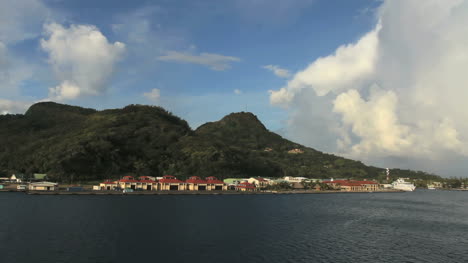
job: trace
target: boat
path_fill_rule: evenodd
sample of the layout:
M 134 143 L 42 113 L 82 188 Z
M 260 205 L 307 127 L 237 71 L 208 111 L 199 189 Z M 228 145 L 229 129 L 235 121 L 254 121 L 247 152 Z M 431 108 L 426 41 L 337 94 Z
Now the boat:
M 407 182 L 402 178 L 398 178 L 397 180 L 392 183 L 393 189 L 405 191 L 414 191 L 416 187 L 413 183 L 409 182 Z
M 435 190 L 437 189 L 433 186 L 427 186 L 427 189 L 430 190 Z

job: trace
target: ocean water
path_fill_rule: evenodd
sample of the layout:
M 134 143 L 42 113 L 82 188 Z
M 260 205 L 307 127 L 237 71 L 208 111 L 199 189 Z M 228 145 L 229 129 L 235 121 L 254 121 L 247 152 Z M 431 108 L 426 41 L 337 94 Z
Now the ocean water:
M 468 192 L 444 191 L 416 191 L 409 193 L 377 193 L 264 195 L 130 196 L 34 196 L 17 193 L 0 193 L 0 263 L 19 262 L 254 262 L 468 262 Z

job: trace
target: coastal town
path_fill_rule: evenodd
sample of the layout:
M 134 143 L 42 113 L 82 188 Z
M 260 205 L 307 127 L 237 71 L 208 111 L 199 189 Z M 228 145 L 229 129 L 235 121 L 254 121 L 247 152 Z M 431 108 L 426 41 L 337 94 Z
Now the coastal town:
M 402 177 L 390 184 L 380 183 L 374 180 L 332 179 L 314 179 L 302 177 L 266 178 L 261 177 L 239 178 L 228 178 L 221 180 L 213 176 L 202 178 L 198 176 L 192 176 L 185 180 L 181 180 L 174 176 L 170 175 L 166 175 L 161 177 L 143 176 L 136 177 L 127 175 L 115 180 L 109 179 L 93 185 L 87 184 L 81 185 L 59 184 L 55 182 L 51 182 L 47 181 L 47 174 L 33 174 L 33 176 L 26 181 L 22 176 L 13 175 L 10 177 L 0 177 L 0 191 L 22 191 L 30 193 L 45 192 L 77 192 L 100 193 L 151 193 L 176 192 L 181 193 L 194 192 L 217 193 L 221 192 L 240 193 L 277 193 L 286 192 L 290 193 L 325 192 L 380 192 L 403 191 L 412 191 L 416 188 L 412 182 L 406 182 Z M 442 189 L 444 185 L 440 182 L 431 182 L 431 189 Z

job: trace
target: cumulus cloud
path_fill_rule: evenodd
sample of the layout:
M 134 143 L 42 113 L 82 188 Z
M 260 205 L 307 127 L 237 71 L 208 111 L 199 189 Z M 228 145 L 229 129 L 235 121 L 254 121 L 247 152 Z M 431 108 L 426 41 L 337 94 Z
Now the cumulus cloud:
M 272 104 L 290 107 L 294 113 L 291 118 L 307 119 L 310 112 L 317 110 L 313 103 L 296 103 L 305 100 L 305 93 L 311 102 L 322 96 L 331 101 L 335 124 L 329 135 L 337 139 L 336 148 L 324 149 L 372 162 L 386 158 L 404 157 L 409 158 L 415 156 L 437 160 L 443 159 L 448 153 L 463 156 L 465 162 L 468 155 L 468 125 L 465 121 L 468 117 L 465 106 L 468 95 L 468 76 L 465 71 L 468 66 L 468 0 L 450 0 L 446 1 L 430 0 L 426 1 L 410 0 L 383 1 L 377 12 L 376 27 L 361 38 L 357 42 L 340 46 L 334 53 L 317 59 L 303 70 L 295 74 L 285 86 L 278 90 L 271 92 L 270 99 Z M 314 132 L 305 129 L 302 133 L 304 137 Z
M 211 69 L 217 71 L 223 71 L 231 68 L 230 63 L 235 62 L 239 62 L 240 58 L 211 53 L 207 53 L 193 54 L 189 52 L 168 51 L 165 55 L 158 57 L 158 60 L 182 63 L 193 64 L 197 64 L 209 67 Z
M 53 69 L 57 78 L 61 83 L 54 88 L 50 88 L 49 97 L 54 100 L 65 100 L 74 99 L 80 96 L 98 95 L 103 93 L 114 70 L 115 65 L 123 55 L 125 50 L 125 44 L 120 42 L 110 43 L 106 37 L 95 26 L 89 25 L 71 25 L 68 29 L 59 24 L 53 23 L 44 26 L 44 33 L 48 39 L 41 39 L 41 48 L 49 54 L 49 62 Z
M 282 78 L 286 78 L 290 77 L 290 72 L 286 69 L 280 68 L 279 66 L 275 65 L 266 65 L 261 68 L 263 68 L 272 71 L 275 75 Z
M 356 90 L 350 90 L 337 96 L 334 102 L 334 106 L 333 111 L 341 114 L 343 125 L 349 126 L 353 133 L 361 138 L 360 143 L 352 146 L 352 150 L 355 154 L 372 153 L 376 151 L 392 154 L 398 153 L 403 149 L 407 149 L 411 143 L 408 138 L 409 134 L 409 128 L 400 124 L 396 112 L 398 100 L 396 94 L 392 91 L 381 91 L 379 92 L 373 91 L 368 100 L 364 100 Z M 350 143 L 349 138 L 347 136 L 340 140 L 338 145 L 346 150 Z
M 290 103 L 292 98 L 302 89 L 309 88 L 314 89 L 318 96 L 322 96 L 331 91 L 337 91 L 358 83 L 371 75 L 374 71 L 377 56 L 378 42 L 378 33 L 381 27 L 379 23 L 374 30 L 366 34 L 357 43 L 340 46 L 331 56 L 318 58 L 305 69 L 295 74 L 285 87 L 278 91 L 272 92 L 272 104 Z
M 0 115 L 8 114 L 12 114 L 23 113 L 28 109 L 31 104 L 32 103 L 27 102 L 15 101 L 0 99 Z
M 160 98 L 160 90 L 155 88 L 156 89 L 153 89 L 149 92 L 147 92 L 143 94 L 144 96 L 145 97 L 150 100 L 154 102 L 157 102 Z

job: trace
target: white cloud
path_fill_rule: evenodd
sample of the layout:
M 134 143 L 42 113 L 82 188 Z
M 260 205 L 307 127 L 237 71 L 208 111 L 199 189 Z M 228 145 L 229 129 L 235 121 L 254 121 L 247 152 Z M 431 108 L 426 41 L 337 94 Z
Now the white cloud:
M 266 65 L 261 68 L 267 69 L 271 71 L 277 76 L 282 78 L 286 78 L 290 77 L 291 74 L 290 73 L 287 69 L 280 68 L 279 66 L 275 65 Z
M 373 73 L 377 57 L 378 41 L 378 33 L 381 25 L 377 25 L 375 29 L 362 37 L 357 43 L 340 46 L 333 55 L 319 58 L 312 63 L 305 69 L 295 74 L 285 87 L 281 89 L 279 93 L 272 91 L 272 103 L 277 104 L 288 104 L 295 95 L 302 89 L 309 88 L 314 89 L 318 96 L 323 96 L 332 91 L 337 91 L 358 83 L 369 76 Z
M 395 154 L 407 149 L 411 144 L 409 138 L 409 128 L 400 124 L 396 112 L 398 99 L 395 93 L 391 91 L 373 91 L 368 100 L 366 102 L 356 90 L 350 90 L 337 96 L 334 102 L 334 106 L 333 111 L 341 114 L 343 126 L 349 126 L 355 136 L 359 136 L 362 140 L 357 144 L 352 146 L 352 150 L 355 155 L 374 154 L 377 152 L 387 154 Z M 345 136 L 340 142 L 339 145 L 346 148 L 350 142 L 349 137 Z
M 221 54 L 207 53 L 193 54 L 189 52 L 168 51 L 165 55 L 158 57 L 158 60 L 182 63 L 195 64 L 206 66 L 213 70 L 219 71 L 223 71 L 231 68 L 230 63 L 234 62 L 238 62 L 241 60 L 236 57 L 220 55 Z
M 56 77 L 62 82 L 57 86 L 50 89 L 50 95 L 51 99 L 58 100 L 74 99 L 79 96 L 88 95 L 97 95 L 101 94 L 106 90 L 109 79 L 114 71 L 115 64 L 122 57 L 125 50 L 125 44 L 119 42 L 109 43 L 106 37 L 95 26 L 89 25 L 71 25 L 68 29 L 59 24 L 53 23 L 44 26 L 44 33 L 49 39 L 41 39 L 41 48 L 49 54 L 49 62 L 54 70 Z
M 0 115 L 9 114 L 13 114 L 24 113 L 32 103 L 27 102 L 15 101 L 0 99 Z
M 234 94 L 238 95 L 242 94 L 242 91 L 239 89 L 234 89 Z
M 153 89 L 149 92 L 144 93 L 143 95 L 148 99 L 154 102 L 155 102 L 159 101 L 160 97 L 160 90 L 155 88 L 156 89 Z
M 367 161 L 383 163 L 381 158 L 403 158 L 410 161 L 413 157 L 435 160 L 443 160 L 449 156 L 459 155 L 466 162 L 468 154 L 468 113 L 465 106 L 468 95 L 468 76 L 466 72 L 468 65 L 468 0 L 439 1 L 435 0 L 422 1 L 414 0 L 386 0 L 377 10 L 378 22 L 375 29 L 366 34 L 355 43 L 341 46 L 331 55 L 316 59 L 305 69 L 295 74 L 285 87 L 271 92 L 270 103 L 289 107 L 293 113 L 290 122 L 294 123 L 298 120 L 317 121 L 310 118 L 310 113 L 319 110 L 313 102 L 320 98 L 326 102 L 332 98 L 334 118 L 328 137 L 336 138 L 338 142 L 334 148 L 323 149 Z M 302 130 L 302 134 L 314 134 L 313 130 Z M 301 103 L 308 99 L 312 103 Z M 406 165 L 412 167 L 411 161 Z

